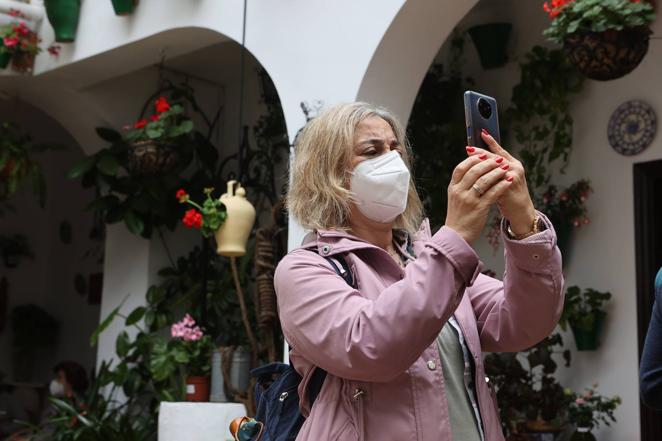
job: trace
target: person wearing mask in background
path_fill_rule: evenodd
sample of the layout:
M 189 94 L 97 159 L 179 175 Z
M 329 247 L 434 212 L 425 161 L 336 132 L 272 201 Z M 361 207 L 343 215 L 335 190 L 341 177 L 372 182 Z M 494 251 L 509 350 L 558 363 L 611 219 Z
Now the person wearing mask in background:
M 88 383 L 87 373 L 84 368 L 79 364 L 73 361 L 62 361 L 55 365 L 53 369 L 54 377 L 49 384 L 49 396 L 57 398 L 75 401 L 79 397 L 87 391 Z M 32 430 L 28 429 L 24 429 L 14 433 L 5 440 L 10 441 L 45 441 L 50 439 L 51 431 L 47 423 L 48 419 L 54 415 L 54 408 L 49 402 L 46 409 L 43 413 L 38 424 L 41 426 L 38 434 L 34 434 Z
M 307 387 L 317 367 L 328 372 L 312 408 L 302 399 L 301 410 L 306 419 L 297 441 L 399 441 L 412 438 L 421 441 L 503 441 L 495 394 L 485 375 L 482 352 L 518 351 L 536 344 L 553 330 L 562 311 L 563 285 L 560 255 L 553 226 L 544 214 L 536 211 L 528 193 L 523 166 L 485 132 L 482 137 L 491 151 L 467 146 L 468 157 L 455 168 L 448 189 L 446 224 L 433 234 L 428 221 L 422 219 L 422 206 L 410 170 L 411 154 L 402 126 L 389 111 L 362 102 L 334 106 L 307 124 L 297 139 L 287 199 L 290 214 L 311 231 L 302 246 L 281 259 L 274 276 L 283 335 L 292 347 L 289 359 L 302 377 L 298 396 L 307 397 Z M 481 265 L 473 246 L 487 222 L 489 210 L 496 203 L 501 213 L 506 269 L 503 282 L 480 273 Z M 352 286 L 338 275 L 327 258 L 339 269 L 344 261 L 356 284 Z
M 640 370 L 640 388 L 642 401 L 651 408 L 658 410 L 662 410 L 662 268 L 660 268 L 657 274 L 654 285 L 655 299 L 652 313 L 641 359 Z

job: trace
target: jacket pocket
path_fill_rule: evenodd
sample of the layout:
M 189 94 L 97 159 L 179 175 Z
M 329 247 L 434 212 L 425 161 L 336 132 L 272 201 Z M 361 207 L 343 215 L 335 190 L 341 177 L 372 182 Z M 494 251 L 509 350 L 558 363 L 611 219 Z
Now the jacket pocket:
M 357 432 L 357 437 L 358 441 L 365 441 L 365 408 L 364 410 L 366 396 L 366 392 L 365 388 L 357 386 L 351 389 L 351 399 L 353 403 L 355 411 L 355 415 Z

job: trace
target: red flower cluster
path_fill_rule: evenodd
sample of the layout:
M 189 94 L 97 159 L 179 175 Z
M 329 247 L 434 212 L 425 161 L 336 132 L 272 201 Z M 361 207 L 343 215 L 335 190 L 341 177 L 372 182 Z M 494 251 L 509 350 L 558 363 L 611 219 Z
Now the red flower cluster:
M 135 123 L 133 127 L 136 129 L 140 129 L 145 127 L 147 124 L 147 120 L 145 119 L 141 119 Z
M 183 189 L 179 189 L 176 193 L 176 197 L 179 201 L 180 202 L 184 202 L 189 198 L 189 194 Z
M 165 97 L 161 96 L 155 101 L 155 105 L 156 111 L 160 114 L 169 110 L 171 106 L 170 105 L 167 101 Z
M 575 1 L 573 0 L 551 0 L 543 4 L 543 8 L 545 12 L 547 12 L 552 19 L 556 17 L 562 10 L 565 6 Z
M 186 227 L 191 228 L 202 228 L 203 218 L 201 213 L 194 209 L 189 209 L 185 214 L 182 221 Z
M 16 9 L 11 8 L 9 11 L 8 15 L 19 18 L 27 18 L 25 14 L 24 14 L 20 11 Z
M 59 45 L 52 45 L 47 48 L 47 49 L 50 54 L 57 57 L 60 53 L 62 47 Z

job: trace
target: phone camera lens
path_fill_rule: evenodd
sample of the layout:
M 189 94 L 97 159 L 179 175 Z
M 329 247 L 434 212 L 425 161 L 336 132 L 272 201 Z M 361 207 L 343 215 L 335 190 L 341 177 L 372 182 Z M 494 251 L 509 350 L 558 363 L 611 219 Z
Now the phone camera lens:
M 479 112 L 482 117 L 486 119 L 490 118 L 492 114 L 492 108 L 489 102 L 488 102 L 482 98 L 480 98 L 477 103 Z

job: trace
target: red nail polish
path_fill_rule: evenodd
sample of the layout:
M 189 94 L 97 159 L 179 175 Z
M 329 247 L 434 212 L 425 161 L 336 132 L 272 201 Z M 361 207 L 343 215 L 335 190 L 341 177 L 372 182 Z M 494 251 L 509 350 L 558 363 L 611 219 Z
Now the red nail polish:
M 502 157 L 499 157 L 495 158 L 495 161 L 500 164 L 502 161 L 503 163 L 503 159 Z
M 467 145 L 466 150 L 469 153 L 473 153 L 475 150 L 475 148 L 473 147 L 468 146 Z
M 483 154 L 479 156 L 479 159 L 484 160 L 485 160 L 489 157 L 488 156 L 487 154 Z
M 481 130 L 483 134 L 489 135 L 489 132 L 484 128 L 482 129 Z
M 505 164 L 502 166 L 500 167 L 504 170 L 508 170 L 509 169 L 509 165 L 507 164 Z
M 514 178 L 511 176 L 505 179 L 509 182 L 512 182 Z

